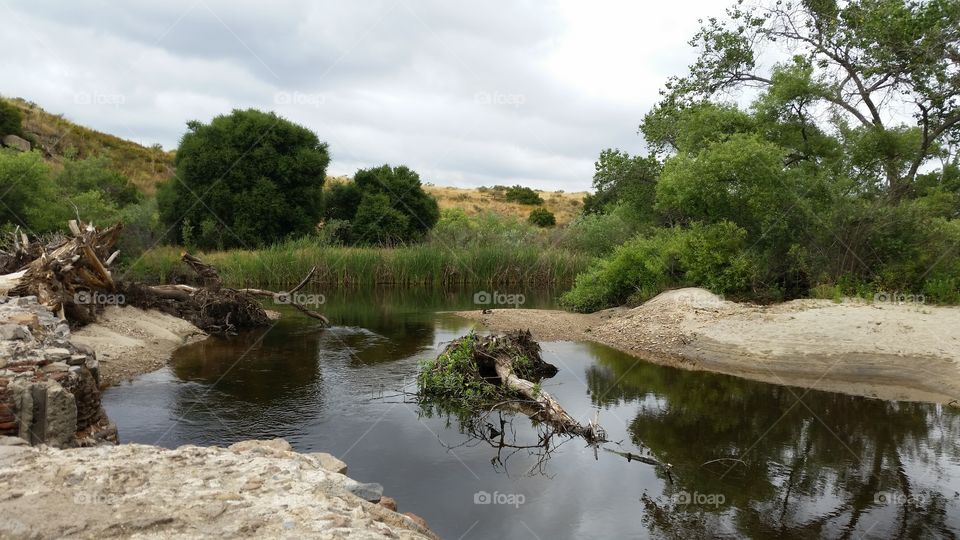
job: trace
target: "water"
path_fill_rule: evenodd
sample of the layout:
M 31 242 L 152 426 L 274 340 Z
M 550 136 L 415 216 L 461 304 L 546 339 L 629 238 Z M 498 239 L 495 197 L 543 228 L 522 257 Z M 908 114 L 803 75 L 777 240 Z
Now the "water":
M 291 311 L 275 327 L 227 339 L 215 338 L 180 349 L 170 367 L 107 390 L 103 400 L 124 441 L 175 447 L 182 444 L 225 445 L 244 439 L 284 437 L 299 451 L 327 451 L 347 461 L 352 478 L 381 483 L 403 510 L 421 515 L 443 538 L 647 538 L 651 537 L 856 538 L 953 538 L 960 532 L 960 418 L 954 409 L 928 404 L 883 401 L 753 382 L 727 376 L 655 366 L 597 344 L 543 342 L 544 358 L 561 369 L 558 375 L 542 384 L 577 418 L 589 420 L 597 409 L 610 440 L 605 449 L 647 456 L 673 464 L 673 473 L 601 448 L 597 454 L 578 439 L 553 438 L 549 450 L 498 448 L 462 432 L 455 417 L 425 417 L 398 393 L 412 389 L 418 360 L 435 354 L 443 344 L 467 332 L 473 324 L 440 311 L 473 308 L 470 292 L 386 291 L 329 294 L 324 309 L 336 326 L 326 330 Z M 506 417 L 506 432 L 516 445 L 536 445 L 538 434 L 525 417 Z M 550 306 L 551 292 L 526 294 L 526 307 Z

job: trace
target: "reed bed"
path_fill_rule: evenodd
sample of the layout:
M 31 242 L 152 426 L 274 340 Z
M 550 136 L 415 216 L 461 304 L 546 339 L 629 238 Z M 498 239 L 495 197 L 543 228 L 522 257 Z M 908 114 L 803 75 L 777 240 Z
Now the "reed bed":
M 590 255 L 561 248 L 545 248 L 539 245 L 521 246 L 476 246 L 451 248 L 430 243 L 393 248 L 328 246 L 312 244 L 309 240 L 297 240 L 258 250 L 237 250 L 195 254 L 205 261 L 216 266 L 228 286 L 258 286 L 280 288 L 297 282 L 315 265 L 319 268 L 313 282 L 319 284 L 345 286 L 358 285 L 377 285 L 432 286 L 517 284 L 534 286 L 569 285 L 576 275 L 587 267 L 591 259 Z M 129 265 L 125 273 L 127 278 L 150 282 L 173 282 L 191 279 L 190 272 L 178 261 L 183 248 L 167 246 L 151 250 Z

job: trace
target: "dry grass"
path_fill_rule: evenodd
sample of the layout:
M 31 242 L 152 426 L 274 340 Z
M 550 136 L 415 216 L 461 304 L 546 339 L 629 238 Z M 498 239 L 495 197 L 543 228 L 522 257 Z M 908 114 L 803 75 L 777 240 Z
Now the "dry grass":
M 469 215 L 475 215 L 491 211 L 497 214 L 507 216 L 513 216 L 526 220 L 534 206 L 520 204 L 506 201 L 502 192 L 487 188 L 462 188 L 427 185 L 424 189 L 437 199 L 441 209 L 454 208 L 459 208 Z M 563 225 L 569 223 L 580 213 L 586 192 L 548 192 L 536 190 L 541 198 L 545 201 L 543 206 L 554 213 L 558 225 Z
M 114 169 L 124 175 L 144 193 L 153 194 L 158 183 L 170 177 L 174 152 L 166 152 L 158 147 L 149 148 L 124 139 L 75 124 L 62 116 L 47 112 L 34 103 L 18 98 L 0 98 L 18 107 L 23 113 L 23 130 L 53 166 L 57 168 L 64 157 L 72 155 L 79 158 L 98 156 L 110 159 Z

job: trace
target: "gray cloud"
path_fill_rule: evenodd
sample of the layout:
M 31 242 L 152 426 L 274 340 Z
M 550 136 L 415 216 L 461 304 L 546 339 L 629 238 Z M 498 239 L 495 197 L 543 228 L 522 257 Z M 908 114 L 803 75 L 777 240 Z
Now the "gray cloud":
M 34 0 L 0 5 L 0 16 L 11 22 L 0 37 L 3 94 L 23 97 L 81 123 L 144 143 L 175 147 L 188 119 L 208 120 L 233 108 L 255 107 L 272 110 L 317 132 L 332 148 L 331 174 L 351 174 L 357 167 L 388 163 L 406 163 L 434 183 L 461 185 L 524 183 L 547 189 L 580 190 L 589 187 L 595 158 L 603 147 L 620 147 L 633 152 L 643 149 L 635 128 L 666 76 L 682 71 L 693 54 L 685 45 L 700 16 L 718 11 L 704 0 L 671 3 L 669 10 L 613 0 L 590 4 L 598 16 L 585 18 L 573 1 L 468 4 L 445 1 L 380 0 L 346 3 L 285 0 L 266 3 L 179 0 L 162 3 Z

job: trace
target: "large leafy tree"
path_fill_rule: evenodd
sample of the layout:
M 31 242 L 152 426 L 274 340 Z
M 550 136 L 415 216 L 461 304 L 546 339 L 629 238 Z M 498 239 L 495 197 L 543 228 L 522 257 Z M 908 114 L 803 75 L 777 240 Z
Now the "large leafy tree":
M 653 208 L 656 181 L 660 171 L 660 164 L 654 156 L 632 156 L 625 152 L 613 149 L 602 150 L 599 160 L 595 164 L 595 173 L 593 179 L 594 194 L 588 195 L 584 202 L 584 211 L 588 213 L 603 212 L 618 204 L 625 203 L 639 220 L 645 222 L 652 221 L 654 215 Z
M 801 129 L 818 130 L 818 118 L 826 118 L 842 135 L 853 161 L 854 173 L 867 184 L 874 175 L 878 184 L 894 201 L 909 196 L 925 162 L 954 150 L 960 138 L 960 3 L 955 0 L 858 0 L 848 1 L 824 0 L 778 1 L 757 5 L 738 4 L 729 10 L 727 19 L 710 18 L 691 42 L 702 51 L 687 75 L 669 80 L 662 102 L 646 118 L 643 130 L 659 150 L 671 151 L 670 124 L 679 112 L 728 92 L 752 88 L 766 89 L 771 103 Z M 763 51 L 779 48 L 792 54 L 790 61 L 766 72 L 758 59 Z
M 392 167 L 388 165 L 358 170 L 352 182 L 334 185 L 327 195 L 325 215 L 328 219 L 350 220 L 352 228 L 351 235 L 353 243 L 364 244 L 385 244 L 389 245 L 420 240 L 439 220 L 439 208 L 435 199 L 424 191 L 418 174 L 405 166 Z
M 291 236 L 311 233 L 321 219 L 322 189 L 329 160 L 328 148 L 312 131 L 270 113 L 250 109 L 235 110 L 230 114 L 216 117 L 208 124 L 191 121 L 176 153 L 176 177 L 161 188 L 158 199 L 162 221 L 173 230 L 177 240 L 206 248 L 248 247 L 265 245 Z

